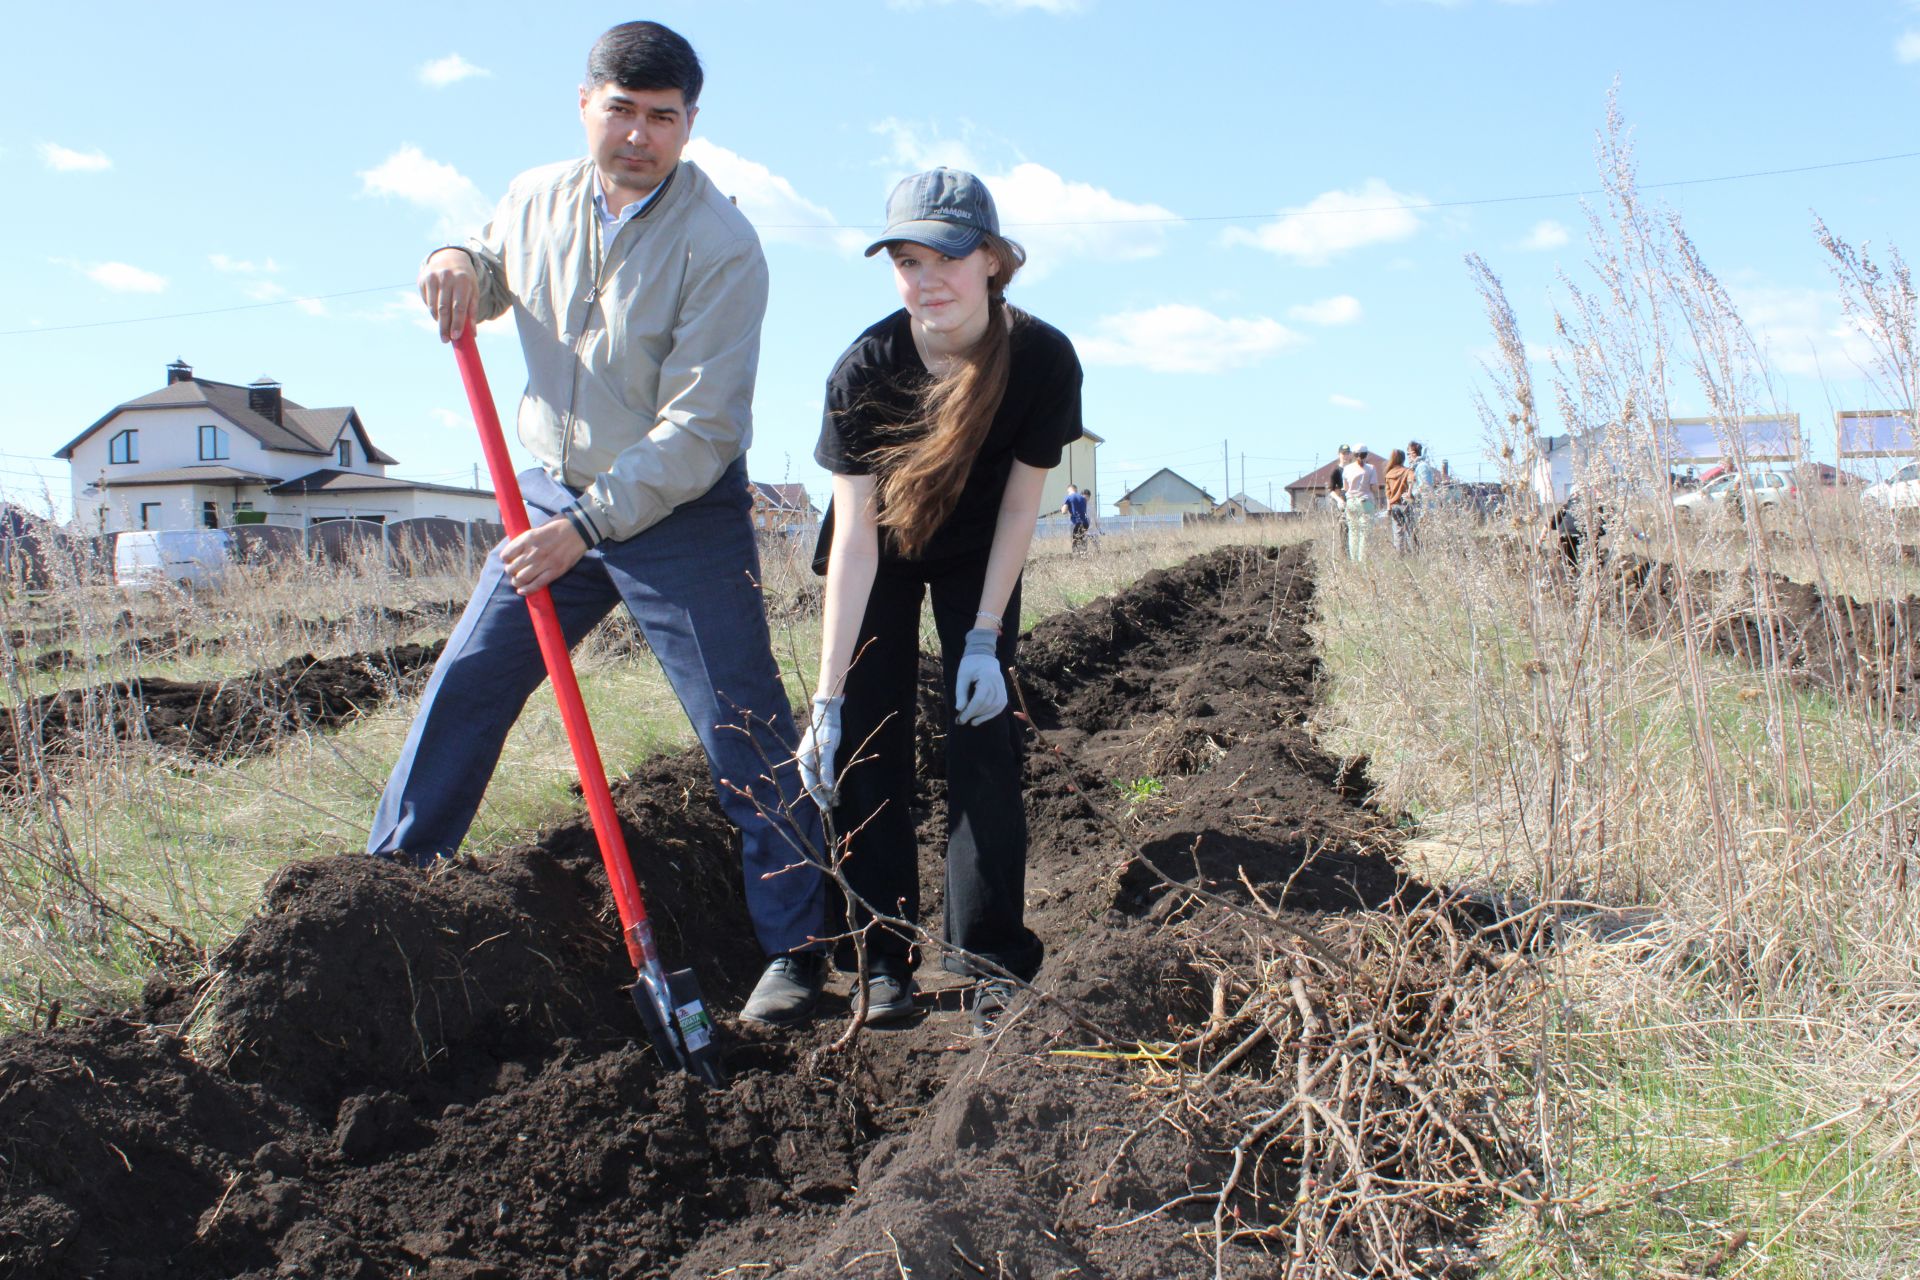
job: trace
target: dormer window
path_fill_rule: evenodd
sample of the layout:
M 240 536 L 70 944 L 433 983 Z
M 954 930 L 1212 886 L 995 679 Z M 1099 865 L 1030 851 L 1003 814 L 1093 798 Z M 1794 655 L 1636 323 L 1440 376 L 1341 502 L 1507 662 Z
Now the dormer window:
M 353 464 L 353 445 L 350 437 L 342 437 L 338 443 L 337 448 L 338 465 L 342 468 L 351 468 Z
M 137 463 L 139 459 L 138 440 L 138 430 L 128 429 L 115 434 L 110 440 L 110 463 L 117 464 Z
M 229 458 L 229 437 L 225 431 L 213 425 L 200 425 L 199 430 L 199 456 L 201 460 L 224 460 Z

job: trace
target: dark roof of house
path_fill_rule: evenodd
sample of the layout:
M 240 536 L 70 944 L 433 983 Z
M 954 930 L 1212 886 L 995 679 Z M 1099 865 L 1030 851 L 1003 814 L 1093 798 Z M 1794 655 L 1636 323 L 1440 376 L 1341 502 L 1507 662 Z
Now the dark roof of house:
M 135 473 L 119 478 L 109 478 L 102 482 L 102 488 L 122 488 L 187 483 L 218 485 L 237 487 L 248 485 L 272 485 L 280 483 L 280 477 L 249 472 L 223 464 L 206 464 Z
M 780 509 L 801 512 L 812 512 L 813 506 L 804 484 L 795 483 L 771 483 L 751 481 L 751 485 L 758 495 L 770 505 Z
M 1286 490 L 1290 492 L 1297 490 L 1330 490 L 1332 486 L 1332 478 L 1340 465 L 1338 457 L 1328 463 L 1286 485 Z
M 282 396 L 282 421 L 277 423 L 249 408 L 249 388 L 190 376 L 113 408 L 56 452 L 55 456 L 70 459 L 75 447 L 123 412 L 157 409 L 205 406 L 271 450 L 318 455 L 330 453 L 343 430 L 352 428 L 370 462 L 392 465 L 396 460 L 372 444 L 352 407 L 307 408 Z
M 1151 484 L 1162 476 L 1167 476 L 1196 491 L 1209 505 L 1215 501 L 1206 490 L 1181 476 L 1169 468 L 1163 467 L 1147 478 L 1124 493 L 1116 502 L 1127 501 L 1137 492 Z
M 285 495 L 330 493 L 368 493 L 412 490 L 494 498 L 494 491 L 403 480 L 398 478 L 343 471 L 335 468 L 322 468 L 277 485 L 269 492 Z

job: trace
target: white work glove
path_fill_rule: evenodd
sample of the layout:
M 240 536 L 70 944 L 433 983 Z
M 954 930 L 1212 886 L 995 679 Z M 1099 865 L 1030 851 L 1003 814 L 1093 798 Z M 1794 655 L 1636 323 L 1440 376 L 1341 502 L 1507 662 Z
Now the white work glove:
M 1008 703 L 1008 690 L 997 659 L 998 632 L 991 628 L 977 627 L 967 633 L 963 655 L 958 667 L 955 694 L 956 722 L 963 725 L 982 725 L 1004 711 Z
M 798 763 L 803 787 L 822 810 L 830 809 L 836 783 L 835 758 L 841 739 L 841 713 L 844 697 L 818 695 L 813 699 L 811 721 L 799 744 Z

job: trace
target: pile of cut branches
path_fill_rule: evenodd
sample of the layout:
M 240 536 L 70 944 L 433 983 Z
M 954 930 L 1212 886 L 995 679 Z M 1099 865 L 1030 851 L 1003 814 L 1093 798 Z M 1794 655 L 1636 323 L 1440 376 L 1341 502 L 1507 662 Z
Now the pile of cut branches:
M 1535 1199 L 1518 1028 L 1537 989 L 1532 965 L 1489 952 L 1446 906 L 1422 906 L 1317 919 L 1309 933 L 1281 914 L 1234 913 L 1236 937 L 1196 935 L 1197 962 L 1213 979 L 1212 1017 L 1168 1055 L 1179 1067 L 1158 1077 L 1172 1116 L 1181 1113 L 1232 1140 L 1227 1175 L 1214 1192 L 1211 1225 L 1202 1228 L 1221 1272 L 1231 1246 L 1270 1247 L 1290 1277 L 1443 1275 L 1474 1268 L 1470 1240 L 1500 1199 Z

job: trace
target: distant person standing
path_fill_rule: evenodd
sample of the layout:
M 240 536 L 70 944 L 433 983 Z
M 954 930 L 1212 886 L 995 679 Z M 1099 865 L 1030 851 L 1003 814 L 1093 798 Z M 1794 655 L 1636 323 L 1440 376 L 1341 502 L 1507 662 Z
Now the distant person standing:
M 1406 451 L 1406 465 L 1412 474 L 1411 494 L 1405 518 L 1408 549 L 1412 549 L 1417 543 L 1419 522 L 1439 498 L 1443 478 L 1438 468 L 1428 461 L 1422 443 L 1416 440 L 1408 443 Z
M 1369 521 L 1378 504 L 1380 485 L 1378 473 L 1370 461 L 1368 447 L 1361 442 L 1342 450 L 1343 463 L 1341 474 L 1348 542 L 1349 559 L 1359 563 L 1365 560 Z
M 1381 482 L 1393 545 L 1396 552 L 1404 552 L 1412 549 L 1413 499 L 1413 473 L 1406 463 L 1406 457 L 1403 451 L 1396 449 L 1390 453 L 1386 470 Z
M 1085 551 L 1090 523 L 1087 497 L 1074 485 L 1070 484 L 1060 510 L 1069 516 L 1072 544 L 1074 551 Z

